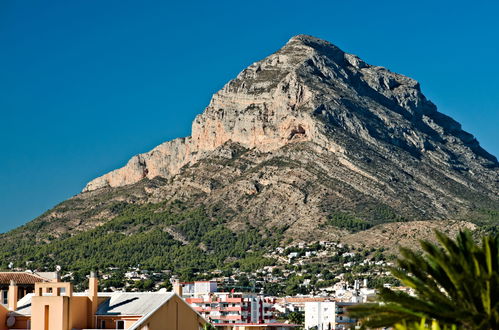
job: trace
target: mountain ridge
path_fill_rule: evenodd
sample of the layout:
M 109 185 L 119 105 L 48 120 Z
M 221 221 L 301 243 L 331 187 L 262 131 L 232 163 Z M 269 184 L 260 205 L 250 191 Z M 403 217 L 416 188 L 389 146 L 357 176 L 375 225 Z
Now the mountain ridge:
M 485 151 L 472 135 L 462 130 L 459 123 L 438 111 L 435 105 L 422 94 L 419 83 L 412 79 L 369 64 L 325 41 L 299 34 L 277 52 L 249 66 L 214 95 L 206 109 L 193 120 L 192 136 L 166 142 L 148 152 L 133 157 L 125 166 L 88 182 L 83 192 L 63 202 L 26 225 L 0 236 L 0 255 L 4 259 L 31 258 L 24 253 L 42 248 L 43 253 L 33 252 L 38 260 L 52 262 L 53 247 L 62 255 L 64 243 L 88 248 L 84 240 L 93 239 L 101 243 L 110 240 L 120 247 L 121 241 L 136 244 L 150 237 L 183 253 L 200 255 L 228 248 L 227 241 L 212 249 L 209 243 L 215 241 L 217 233 L 230 242 L 232 234 L 238 237 L 238 245 L 256 252 L 268 245 L 255 237 L 264 237 L 276 244 L 290 240 L 346 240 L 365 244 L 393 245 L 398 243 L 376 238 L 393 237 L 414 231 L 428 236 L 423 226 L 453 230 L 482 227 L 496 230 L 499 217 L 499 165 L 496 158 Z M 203 241 L 193 238 L 196 228 L 203 228 Z M 217 230 L 213 233 L 205 229 L 211 225 Z M 193 242 L 179 240 L 189 236 Z M 391 236 L 381 235 L 386 228 Z M 236 257 L 223 252 L 224 258 Z
M 88 183 L 84 191 L 94 190 L 107 186 L 113 187 L 136 182 L 146 177 L 150 179 L 156 176 L 169 177 L 178 173 L 179 169 L 186 164 L 194 163 L 227 141 L 239 143 L 246 147 L 267 151 L 278 148 L 288 143 L 290 139 L 311 140 L 334 152 L 344 152 L 341 147 L 326 138 L 322 138 L 316 131 L 322 129 L 305 116 L 293 110 L 306 106 L 311 97 L 308 85 L 297 77 L 297 70 L 305 66 L 305 70 L 313 70 L 319 68 L 317 75 L 327 73 L 342 84 L 346 78 L 350 84 L 358 84 L 356 90 L 363 94 L 377 92 L 377 101 L 388 104 L 403 116 L 424 116 L 429 113 L 439 114 L 427 123 L 419 122 L 428 131 L 432 131 L 431 124 L 441 130 L 446 129 L 456 133 L 456 137 L 462 140 L 479 155 L 490 161 L 490 166 L 497 166 L 497 159 L 482 149 L 472 135 L 461 130 L 460 125 L 447 116 L 436 112 L 436 107 L 424 97 L 420 90 L 419 83 L 410 78 L 393 73 L 383 68 L 369 65 L 354 55 L 345 53 L 335 46 L 325 41 L 307 35 L 299 35 L 290 39 L 283 48 L 263 60 L 251 65 L 216 93 L 203 113 L 197 116 L 192 125 L 192 135 L 163 143 L 149 152 L 132 157 L 126 166 L 95 179 Z M 417 153 L 414 147 L 421 149 L 425 149 L 425 142 L 416 135 L 411 142 L 410 138 L 398 140 Z M 359 83 L 358 72 L 349 75 L 344 68 L 349 66 L 359 71 L 370 69 L 369 73 L 363 75 L 364 83 Z M 340 123 L 360 126 L 358 132 L 370 139 L 370 132 L 362 131 L 362 123 Z M 325 104 L 318 104 L 313 111 L 324 111 Z M 446 126 L 439 126 L 433 120 L 446 121 Z M 251 107 L 259 112 L 260 117 L 254 115 L 254 111 L 246 111 Z M 326 67 L 323 55 L 332 62 Z M 336 95 L 334 102 L 346 102 Z M 285 121 L 279 118 L 284 110 Z M 336 121 L 346 121 L 340 117 Z M 253 121 L 258 124 L 247 125 Z M 413 146 L 407 144 L 408 139 Z

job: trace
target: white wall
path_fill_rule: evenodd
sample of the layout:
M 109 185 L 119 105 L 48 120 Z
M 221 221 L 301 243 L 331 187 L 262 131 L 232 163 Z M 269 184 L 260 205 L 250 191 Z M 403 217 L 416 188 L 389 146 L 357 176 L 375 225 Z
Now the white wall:
M 305 302 L 305 329 L 311 328 L 315 326 L 320 330 L 334 329 L 335 321 L 335 316 L 336 302 Z

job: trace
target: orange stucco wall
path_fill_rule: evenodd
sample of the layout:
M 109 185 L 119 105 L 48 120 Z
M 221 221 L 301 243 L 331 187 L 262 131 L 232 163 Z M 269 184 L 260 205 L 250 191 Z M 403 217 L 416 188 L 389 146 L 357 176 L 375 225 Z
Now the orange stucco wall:
M 69 297 L 65 296 L 33 296 L 31 310 L 32 330 L 46 330 L 45 325 L 45 309 L 48 305 L 49 321 L 49 330 L 68 330 L 69 312 L 68 314 Z
M 187 303 L 177 296 L 174 296 L 155 313 L 148 318 L 140 329 L 141 330 L 199 330 L 206 322 L 203 318 L 196 313 Z
M 25 316 L 17 316 L 15 317 L 16 321 L 14 327 L 10 328 L 13 329 L 28 329 L 28 322 L 30 319 L 29 317 Z M 0 328 L 0 329 L 4 329 L 2 328 Z M 7 327 L 6 329 L 8 329 Z
M 9 311 L 8 310 L 5 306 L 1 305 L 0 306 L 0 330 L 7 330 L 6 323 L 7 315 Z
M 100 316 L 98 317 L 97 318 L 97 322 L 98 328 L 107 329 L 116 329 L 116 321 L 121 320 L 125 321 L 125 329 L 129 328 L 137 322 L 141 317 L 142 316 L 115 316 L 111 317 L 107 316 Z M 105 327 L 101 328 L 101 321 L 105 321 Z
M 45 296 L 34 295 L 31 301 L 31 330 L 62 330 L 92 328 L 99 328 L 101 324 L 100 320 L 106 320 L 106 329 L 116 329 L 116 321 L 121 320 L 125 321 L 125 330 L 138 323 L 136 322 L 144 316 L 103 316 L 88 318 L 91 314 L 92 306 L 89 297 L 85 296 L 71 296 L 43 295 Z M 199 330 L 207 322 L 189 306 L 184 300 L 177 296 L 173 296 L 169 301 L 147 318 L 140 330 Z M 5 324 L 6 319 L 9 313 L 8 309 L 0 305 L 0 330 L 8 330 Z M 30 318 L 18 316 L 15 329 L 24 329 L 28 328 L 26 322 Z M 45 324 L 48 318 L 49 324 Z
M 70 307 L 70 312 L 69 329 L 74 329 L 91 328 L 95 325 L 91 324 L 87 324 L 88 306 L 89 299 L 85 296 L 74 296 L 70 298 L 69 309 Z

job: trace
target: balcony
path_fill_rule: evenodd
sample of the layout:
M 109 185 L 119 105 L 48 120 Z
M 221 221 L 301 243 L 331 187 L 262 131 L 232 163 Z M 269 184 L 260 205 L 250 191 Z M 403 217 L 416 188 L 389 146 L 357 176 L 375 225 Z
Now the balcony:
M 242 320 L 242 316 L 240 315 L 220 315 L 222 316 L 209 317 L 215 320 L 223 320 L 221 321 L 228 320 Z
M 197 311 L 198 312 L 204 312 L 219 311 L 236 312 L 240 312 L 244 310 L 245 310 L 242 306 L 228 307 L 217 307 L 219 306 L 213 307 L 207 307 L 193 306 L 193 309 Z
M 214 297 L 210 299 L 198 298 L 185 298 L 186 302 L 191 303 L 210 303 L 217 302 L 215 303 L 221 302 L 220 298 L 219 298 Z

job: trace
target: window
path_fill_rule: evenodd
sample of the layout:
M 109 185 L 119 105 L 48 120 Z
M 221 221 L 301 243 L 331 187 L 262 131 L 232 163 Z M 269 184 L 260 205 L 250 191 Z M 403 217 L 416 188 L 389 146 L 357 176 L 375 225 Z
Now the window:
M 2 304 L 7 305 L 8 303 L 8 292 L 9 291 L 5 290 L 3 291 L 2 292 Z
M 116 321 L 116 329 L 124 329 L 124 321 L 122 320 L 118 320 L 120 321 Z
M 100 329 L 105 329 L 106 327 L 106 321 L 105 320 L 101 320 L 100 325 Z

